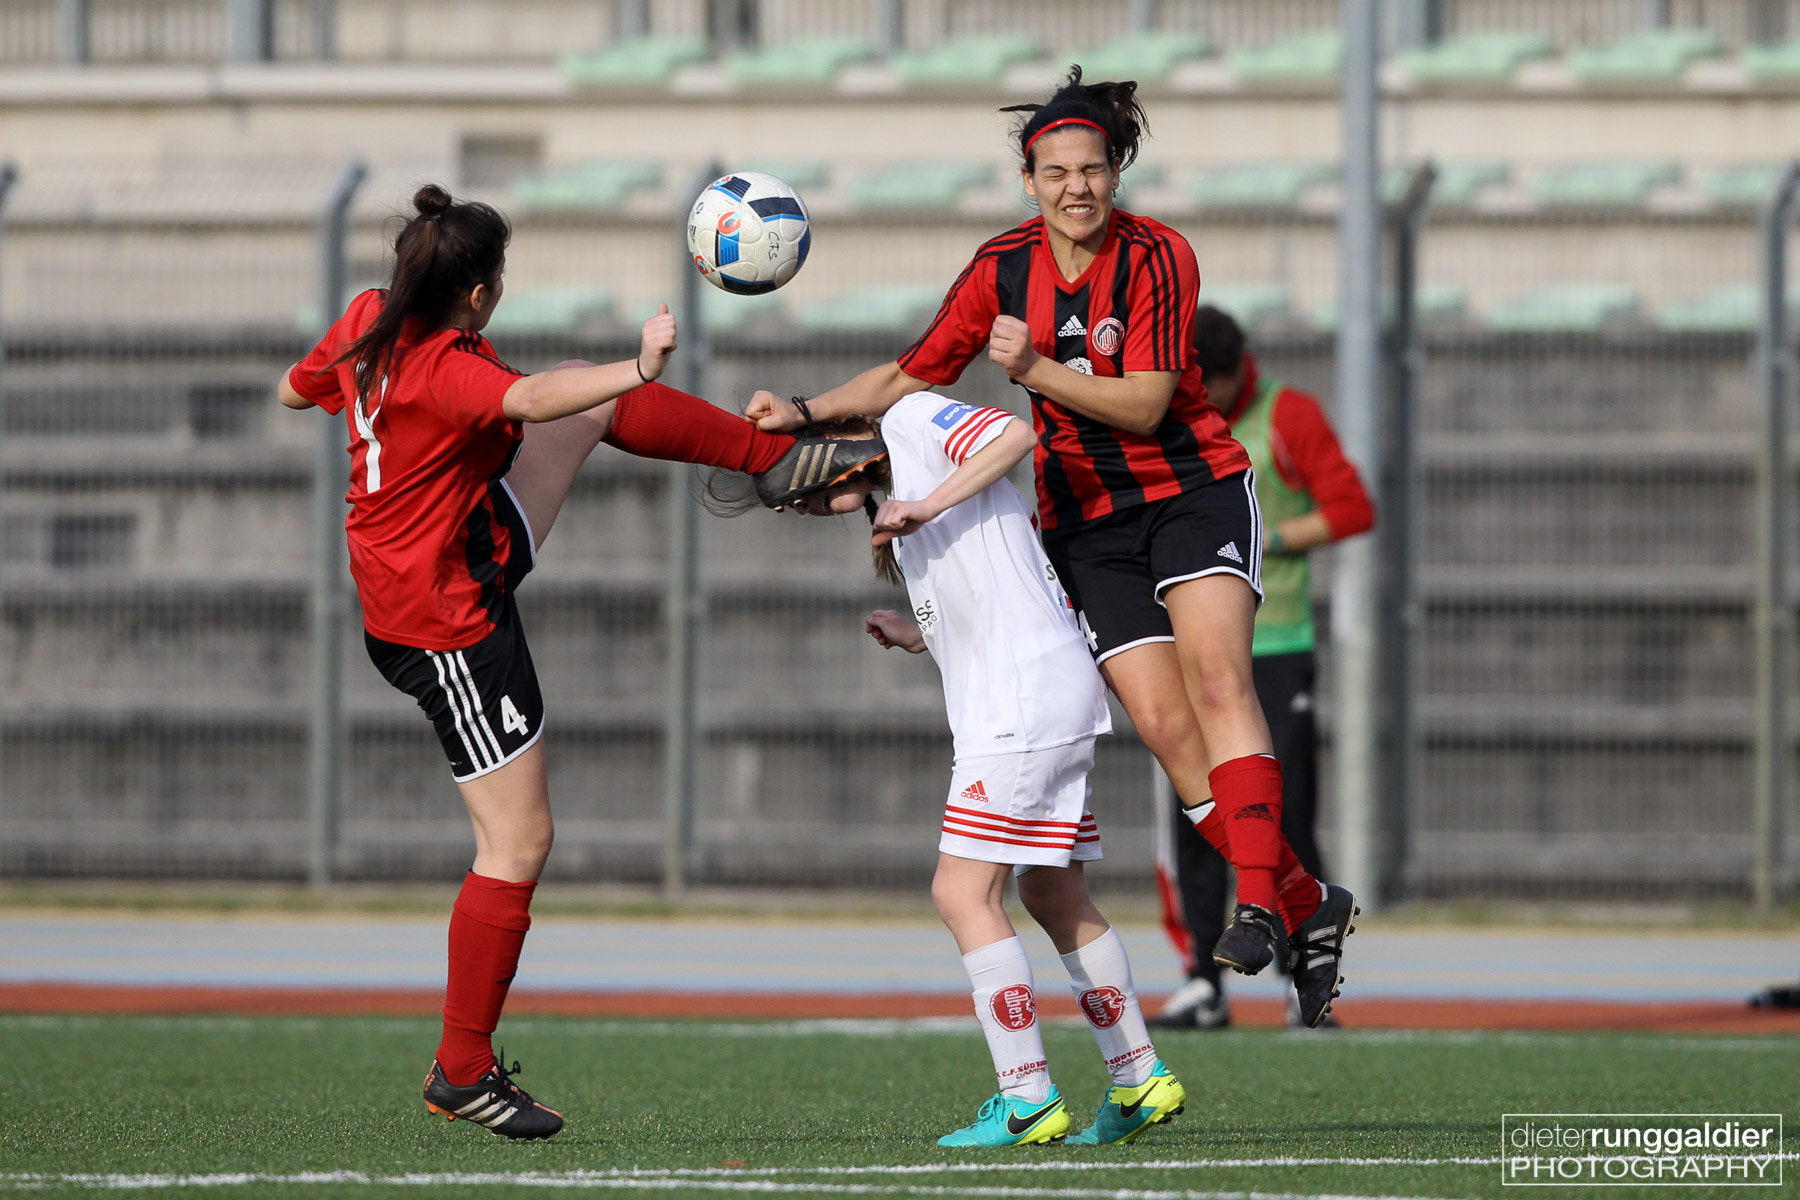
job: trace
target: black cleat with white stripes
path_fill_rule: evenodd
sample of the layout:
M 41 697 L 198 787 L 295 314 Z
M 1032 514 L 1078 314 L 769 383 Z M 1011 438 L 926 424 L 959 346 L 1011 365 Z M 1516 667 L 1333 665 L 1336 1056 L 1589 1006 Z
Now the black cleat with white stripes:
M 1222 935 L 1214 947 L 1213 956 L 1216 963 L 1245 975 L 1255 975 L 1275 959 L 1278 953 L 1286 954 L 1285 932 L 1279 917 L 1258 905 L 1239 903 Z
M 887 446 L 879 439 L 848 439 L 817 437 L 800 437 L 771 468 L 754 476 L 756 494 L 765 507 L 778 508 L 835 485 L 887 456 Z
M 1351 892 L 1335 885 L 1327 885 L 1327 893 L 1316 912 L 1290 936 L 1290 969 L 1295 989 L 1300 1023 L 1309 1028 L 1317 1028 L 1326 1017 L 1343 981 L 1339 972 L 1345 939 L 1355 929 L 1350 920 L 1361 912 Z
M 450 1120 L 464 1119 L 484 1126 L 495 1134 L 519 1140 L 548 1138 L 558 1132 L 565 1124 L 562 1115 L 536 1101 L 510 1079 L 521 1070 L 516 1061 L 509 1071 L 498 1063 L 471 1086 L 459 1087 L 443 1078 L 441 1066 L 434 1061 L 424 1083 L 423 1094 L 427 1109 Z

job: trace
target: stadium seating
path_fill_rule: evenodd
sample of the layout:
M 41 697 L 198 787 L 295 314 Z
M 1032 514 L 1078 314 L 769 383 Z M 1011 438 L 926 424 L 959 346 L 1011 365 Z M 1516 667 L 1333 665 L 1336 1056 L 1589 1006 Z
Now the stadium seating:
M 949 39 L 925 50 L 903 52 L 893 56 L 888 64 L 894 73 L 911 86 L 996 83 L 1011 65 L 1039 57 L 1043 51 L 1036 39 L 1021 35 L 980 35 Z
M 764 160 L 753 159 L 742 164 L 732 163 L 726 169 L 767 173 L 778 177 L 797 190 L 817 189 L 825 185 L 829 177 L 829 167 L 823 161 L 794 159 Z
M 503 304 L 495 310 L 487 326 L 489 335 L 512 333 L 557 334 L 569 335 L 587 330 L 610 315 L 613 307 L 613 296 L 607 289 L 588 286 L 571 286 L 506 293 Z
M 1189 180 L 1189 197 L 1202 208 L 1282 209 L 1296 207 L 1307 188 L 1334 180 L 1337 168 L 1325 163 L 1274 162 L 1253 164 L 1198 172 Z
M 864 39 L 849 37 L 821 37 L 800 40 L 766 48 L 734 52 L 727 61 L 727 68 L 732 78 L 742 85 L 757 87 L 816 87 L 830 84 L 845 66 L 874 59 L 875 48 Z
M 1421 284 L 1415 296 L 1415 319 L 1422 325 L 1443 323 L 1464 316 L 1468 308 L 1467 290 L 1455 285 Z M 1314 306 L 1311 313 L 1311 321 L 1314 327 L 1323 330 L 1336 330 L 1340 308 L 1335 298 Z M 1391 320 L 1393 315 L 1393 303 L 1391 295 L 1383 295 L 1383 320 Z
M 1292 297 L 1286 288 L 1277 284 L 1208 284 L 1203 281 L 1199 296 L 1199 304 L 1216 307 L 1236 318 L 1242 326 L 1253 327 L 1290 315 L 1293 310 Z
M 697 37 L 647 37 L 619 42 L 595 53 L 564 56 L 559 65 L 563 77 L 575 87 L 628 89 L 661 86 L 682 65 L 707 59 L 711 53 L 705 39 Z
M 1232 71 L 1244 82 L 1255 84 L 1270 84 L 1304 82 L 1325 83 L 1335 80 L 1342 65 L 1342 38 L 1336 31 L 1316 31 L 1294 35 L 1266 46 L 1236 50 L 1227 56 Z
M 1450 85 L 1490 85 L 1507 82 L 1516 68 L 1525 61 L 1551 56 L 1554 49 L 1548 37 L 1538 32 L 1484 32 L 1451 37 L 1431 46 L 1406 49 L 1398 56 L 1410 78 L 1419 83 Z
M 1204 56 L 1211 50 L 1206 38 L 1198 34 L 1166 32 L 1129 34 L 1100 46 L 1070 55 L 1071 61 L 1082 65 L 1086 77 L 1094 79 L 1129 78 L 1148 83 L 1163 78 L 1179 63 Z
M 1755 285 L 1741 285 L 1666 303 L 1656 313 L 1656 322 L 1661 328 L 1682 332 L 1725 332 L 1752 333 L 1760 327 L 1762 294 Z M 1791 316 L 1800 317 L 1800 285 L 1789 289 L 1787 302 Z
M 1779 164 L 1768 163 L 1721 169 L 1710 172 L 1705 178 L 1704 189 L 1707 199 L 1712 205 L 1723 208 L 1753 208 L 1762 203 L 1772 190 L 1783 168 Z
M 1532 185 L 1532 193 L 1539 204 L 1546 207 L 1584 208 L 1641 208 L 1656 187 L 1678 182 L 1682 174 L 1680 166 L 1673 162 L 1616 162 L 1576 164 L 1549 169 Z
M 953 208 L 967 191 L 994 181 L 995 172 L 991 164 L 940 162 L 896 165 L 850 183 L 846 191 L 852 207 L 863 210 L 934 208 L 941 209 Z
M 1641 301 L 1636 289 L 1622 283 L 1586 283 L 1582 284 L 1561 284 L 1543 288 L 1513 300 L 1489 305 L 1484 314 L 1484 323 L 1490 329 L 1509 332 L 1562 332 L 1595 333 L 1638 313 Z
M 1492 162 L 1452 162 L 1436 164 L 1436 175 L 1427 201 L 1435 208 L 1468 208 L 1483 189 L 1506 182 L 1510 175 L 1508 164 Z M 1400 199 L 1413 178 L 1414 166 L 1402 164 L 1391 167 L 1382 175 L 1382 191 L 1384 199 L 1390 202 Z
M 928 285 L 903 285 L 869 288 L 798 309 L 793 315 L 794 323 L 804 330 L 816 333 L 884 333 L 909 336 L 919 333 L 943 300 L 944 286 Z
M 1800 78 L 1800 37 L 1779 43 L 1746 47 L 1739 56 L 1740 64 L 1748 76 L 1755 82 L 1790 82 Z
M 1651 29 L 1628 35 L 1607 46 L 1579 49 L 1568 55 L 1568 66 L 1580 80 L 1591 83 L 1676 81 L 1692 61 L 1721 53 L 1722 44 L 1716 33 L 1708 29 Z
M 517 180 L 513 187 L 513 203 L 519 209 L 529 211 L 605 210 L 618 208 L 636 191 L 661 184 L 664 168 L 658 163 L 604 161 L 569 165 L 536 177 Z

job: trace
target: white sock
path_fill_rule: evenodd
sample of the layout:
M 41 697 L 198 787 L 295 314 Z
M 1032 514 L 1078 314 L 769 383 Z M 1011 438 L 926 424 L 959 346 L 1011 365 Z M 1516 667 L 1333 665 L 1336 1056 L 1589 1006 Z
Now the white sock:
M 1101 936 L 1061 958 L 1069 974 L 1076 1002 L 1087 1019 L 1115 1085 L 1139 1086 L 1149 1079 L 1157 1056 L 1140 1009 L 1125 948 L 1116 931 L 1110 928 Z
M 963 963 L 971 981 L 974 1006 L 993 1060 L 1001 1093 L 1030 1104 L 1041 1104 L 1048 1099 L 1051 1081 L 1036 1014 L 1032 972 L 1028 958 L 1016 936 L 977 949 L 963 956 Z

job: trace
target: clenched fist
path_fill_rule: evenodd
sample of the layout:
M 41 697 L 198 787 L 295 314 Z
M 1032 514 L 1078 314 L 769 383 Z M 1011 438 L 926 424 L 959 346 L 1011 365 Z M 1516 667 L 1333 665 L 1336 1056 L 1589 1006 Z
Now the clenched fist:
M 1040 356 L 1032 344 L 1030 327 L 1023 320 L 1007 315 L 1002 315 L 995 318 L 990 334 L 989 357 L 1006 371 L 1009 377 L 1017 379 L 1031 369 Z

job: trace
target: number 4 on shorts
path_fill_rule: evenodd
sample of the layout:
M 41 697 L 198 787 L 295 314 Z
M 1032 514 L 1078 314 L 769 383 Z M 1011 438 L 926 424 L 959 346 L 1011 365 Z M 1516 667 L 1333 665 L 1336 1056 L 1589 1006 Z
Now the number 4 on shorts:
M 503 731 L 510 733 L 528 733 L 528 725 L 525 719 L 508 696 L 502 696 L 501 713 L 503 720 Z

